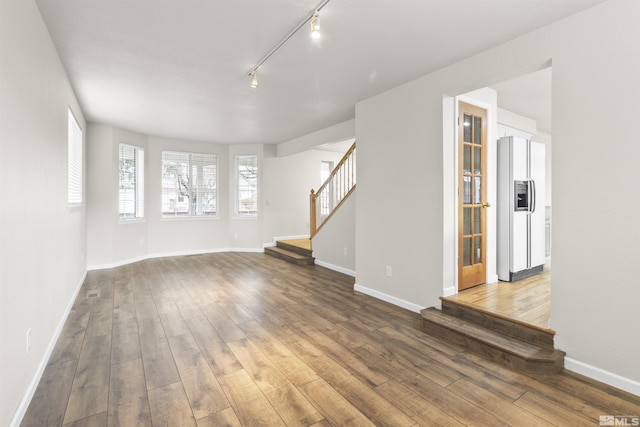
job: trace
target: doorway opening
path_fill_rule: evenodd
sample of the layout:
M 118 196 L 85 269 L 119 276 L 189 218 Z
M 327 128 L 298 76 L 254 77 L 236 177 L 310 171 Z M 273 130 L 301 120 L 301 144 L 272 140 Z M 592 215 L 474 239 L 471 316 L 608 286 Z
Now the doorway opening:
M 445 250 L 450 256 L 449 267 L 450 275 L 446 275 L 443 293 L 445 297 L 480 306 L 492 310 L 498 314 L 544 328 L 550 328 L 551 244 L 552 219 L 551 214 L 551 146 L 552 140 L 551 117 L 551 67 L 453 98 L 444 98 L 445 170 L 445 190 L 454 194 L 445 197 L 445 203 L 454 220 L 446 219 L 444 225 L 456 236 Z M 500 281 L 497 274 L 498 252 L 497 178 L 497 139 L 512 135 L 543 144 L 545 148 L 545 198 L 537 201 L 537 209 L 543 209 L 545 215 L 544 236 L 545 264 L 541 273 L 515 281 Z M 487 144 L 481 161 L 486 161 L 484 168 L 465 168 L 465 155 L 476 151 L 473 142 L 467 147 L 460 145 L 459 133 L 466 131 L 457 127 L 457 119 L 462 108 L 457 104 L 460 102 L 487 109 Z M 468 244 L 469 248 L 467 262 L 473 262 L 475 254 L 485 265 L 483 280 L 476 286 L 467 286 L 459 265 L 465 265 L 465 250 Z M 473 244 L 475 227 L 486 220 L 486 228 L 482 234 L 483 242 L 486 246 L 479 255 Z M 477 177 L 474 172 L 482 169 L 487 180 L 483 188 L 475 196 L 473 190 Z M 466 213 L 458 197 L 466 197 L 465 188 L 470 181 L 470 201 L 480 203 L 468 205 Z M 473 153 L 466 164 L 475 166 Z M 446 119 L 447 110 L 454 118 Z M 446 140 L 454 147 L 446 148 Z M 464 237 L 472 240 L 463 242 Z M 465 169 L 471 172 L 465 176 Z M 477 215 L 473 208 L 479 208 Z

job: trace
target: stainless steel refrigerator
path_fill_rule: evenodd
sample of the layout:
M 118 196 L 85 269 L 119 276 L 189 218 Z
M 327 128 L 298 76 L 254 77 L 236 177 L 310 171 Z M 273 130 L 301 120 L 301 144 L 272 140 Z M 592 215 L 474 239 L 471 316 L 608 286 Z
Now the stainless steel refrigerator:
M 518 137 L 511 136 L 498 139 L 497 210 L 497 263 L 498 279 L 505 281 L 516 281 L 542 272 L 545 261 L 545 145 Z

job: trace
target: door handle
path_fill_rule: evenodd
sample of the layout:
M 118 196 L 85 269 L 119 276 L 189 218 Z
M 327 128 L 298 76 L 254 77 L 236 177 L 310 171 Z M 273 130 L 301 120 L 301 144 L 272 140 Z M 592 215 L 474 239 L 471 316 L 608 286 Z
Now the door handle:
M 491 207 L 490 203 L 486 202 L 485 202 L 481 204 L 482 208 L 486 208 Z
M 534 212 L 536 208 L 537 197 L 536 196 L 536 190 L 535 181 L 531 180 L 532 196 L 532 203 L 530 206 L 530 212 Z

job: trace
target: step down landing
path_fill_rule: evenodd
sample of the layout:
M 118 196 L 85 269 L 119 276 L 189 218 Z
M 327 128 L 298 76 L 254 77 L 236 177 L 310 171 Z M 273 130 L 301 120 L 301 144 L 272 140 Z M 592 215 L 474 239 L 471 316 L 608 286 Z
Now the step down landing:
M 539 331 L 527 332 L 522 329 L 527 327 L 519 322 L 514 323 L 513 332 L 509 330 L 509 321 L 505 319 L 487 319 L 488 313 L 474 313 L 474 309 L 469 307 L 456 307 L 452 310 L 443 299 L 443 312 L 433 307 L 422 310 L 422 328 L 424 332 L 432 336 L 463 346 L 469 351 L 513 369 L 536 374 L 553 375 L 563 370 L 565 353 L 553 348 L 553 332 Z M 552 338 L 539 336 L 550 333 Z
M 298 240 L 277 241 L 275 246 L 265 248 L 265 253 L 276 257 L 297 265 L 314 265 L 315 259 L 312 255 L 312 251 L 310 248 L 310 241 L 307 239 L 296 239 Z

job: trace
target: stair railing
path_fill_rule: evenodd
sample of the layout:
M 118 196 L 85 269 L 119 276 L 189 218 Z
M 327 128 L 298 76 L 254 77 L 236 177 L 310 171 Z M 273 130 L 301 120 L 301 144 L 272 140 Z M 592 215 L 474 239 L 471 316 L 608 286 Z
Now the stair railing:
M 310 237 L 313 237 L 340 206 L 356 187 L 356 143 L 354 142 L 324 183 L 320 187 L 317 191 L 311 190 L 310 199 Z

